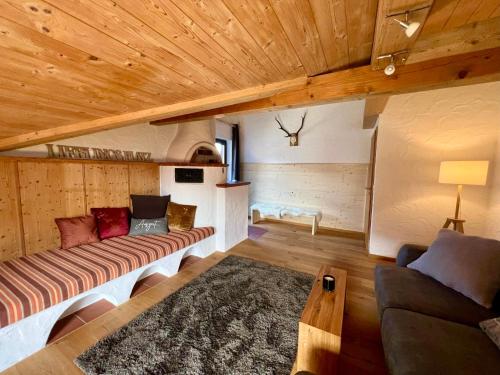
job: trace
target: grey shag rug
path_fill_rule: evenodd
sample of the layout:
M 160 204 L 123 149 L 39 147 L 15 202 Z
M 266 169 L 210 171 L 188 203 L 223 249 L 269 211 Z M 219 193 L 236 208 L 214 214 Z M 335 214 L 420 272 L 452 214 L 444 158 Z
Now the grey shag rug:
M 296 354 L 298 323 L 313 282 L 313 276 L 236 256 L 229 256 L 200 276 L 114 333 L 100 341 L 75 360 L 76 365 L 87 374 L 181 374 L 185 375 L 214 374 L 290 374 Z

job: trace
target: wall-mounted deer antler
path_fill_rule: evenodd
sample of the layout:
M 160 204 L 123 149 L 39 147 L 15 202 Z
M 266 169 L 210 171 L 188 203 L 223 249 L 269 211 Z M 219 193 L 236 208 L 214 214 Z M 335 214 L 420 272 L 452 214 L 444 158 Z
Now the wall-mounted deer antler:
M 285 138 L 286 137 L 290 138 L 290 146 L 298 146 L 298 136 L 300 132 L 304 126 L 305 119 L 307 114 L 307 110 L 302 117 L 301 124 L 300 128 L 294 133 L 290 133 L 283 125 L 280 120 L 278 116 L 274 118 L 279 125 L 279 129 L 283 130 L 286 134 Z
M 287 135 L 284 137 L 291 137 L 291 133 L 289 132 L 288 131 L 282 124 L 278 116 L 276 117 L 275 118 L 275 119 L 279 125 L 279 128 L 284 131 Z

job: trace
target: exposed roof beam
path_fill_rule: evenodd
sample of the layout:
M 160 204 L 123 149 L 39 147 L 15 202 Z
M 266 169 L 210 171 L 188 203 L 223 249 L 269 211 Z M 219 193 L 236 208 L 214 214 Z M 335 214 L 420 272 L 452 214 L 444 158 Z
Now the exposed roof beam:
M 401 66 L 394 76 L 386 77 L 382 71 L 375 71 L 369 66 L 344 70 L 307 79 L 299 78 L 190 101 L 89 121 L 82 122 L 7 138 L 0 139 L 0 150 L 7 150 L 65 138 L 134 124 L 143 121 L 151 121 L 179 116 L 193 113 L 192 118 L 253 111 L 260 111 L 268 109 L 312 105 L 321 103 L 359 99 L 371 95 L 394 94 L 491 81 L 500 80 L 500 48 L 487 50 Z
M 373 97 L 367 97 L 365 103 L 363 125 L 363 129 L 370 129 L 374 127 L 380 114 L 382 113 L 385 107 L 390 96 L 388 95 L 381 95 Z
M 322 103 L 363 98 L 369 96 L 385 94 L 395 94 L 427 90 L 430 89 L 465 85 L 484 82 L 500 80 L 500 47 L 451 57 L 445 57 L 429 61 L 406 65 L 399 68 L 395 75 L 388 77 L 382 72 L 372 70 L 371 66 L 360 67 L 310 78 L 304 87 L 277 94 L 270 97 L 248 102 L 161 120 L 153 123 L 159 125 L 177 122 L 190 121 L 212 117 L 224 114 L 239 114 L 274 109 L 297 107 Z
M 66 125 L 19 135 L 2 139 L 0 139 L 0 151 L 8 150 L 42 143 L 101 131 L 159 119 L 169 116 L 177 116 L 189 113 L 206 110 L 222 106 L 234 104 L 267 97 L 282 91 L 291 89 L 297 87 L 303 87 L 307 80 L 306 76 L 300 78 L 292 79 L 231 92 L 212 96 L 200 99 L 177 103 L 134 112 Z

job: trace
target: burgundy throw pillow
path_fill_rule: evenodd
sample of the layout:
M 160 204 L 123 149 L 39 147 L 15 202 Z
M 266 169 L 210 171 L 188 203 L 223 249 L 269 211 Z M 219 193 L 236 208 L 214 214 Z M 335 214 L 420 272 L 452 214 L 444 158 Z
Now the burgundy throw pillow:
M 95 216 L 89 215 L 87 216 L 64 218 L 56 218 L 55 221 L 61 236 L 61 249 L 67 249 L 81 245 L 99 241 Z
M 91 208 L 91 212 L 95 217 L 97 221 L 97 225 L 99 232 L 99 236 L 101 240 L 113 237 L 126 235 L 129 233 L 130 225 L 130 211 L 128 207 L 123 207 L 121 208 Z

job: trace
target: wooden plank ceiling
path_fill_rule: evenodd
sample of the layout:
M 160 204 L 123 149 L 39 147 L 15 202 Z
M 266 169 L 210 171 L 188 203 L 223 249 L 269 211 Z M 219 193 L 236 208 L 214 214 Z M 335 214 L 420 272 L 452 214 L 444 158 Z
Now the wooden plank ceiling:
M 149 109 L 224 95 L 250 88 L 257 90 L 248 95 L 238 94 L 235 103 L 220 101 L 221 106 L 254 99 L 258 90 L 262 96 L 275 94 L 277 88 L 285 89 L 298 79 L 369 64 L 379 55 L 403 48 L 411 49 L 409 60 L 416 62 L 455 54 L 500 46 L 500 0 L 189 0 L 3 0 L 0 5 L 0 139 L 14 139 L 18 136 L 32 137 L 36 132 Z M 429 5 L 429 9 L 415 18 L 424 23 L 419 34 L 408 40 L 397 25 L 385 16 L 390 12 L 422 6 Z M 206 100 L 204 105 L 217 106 L 216 100 Z

